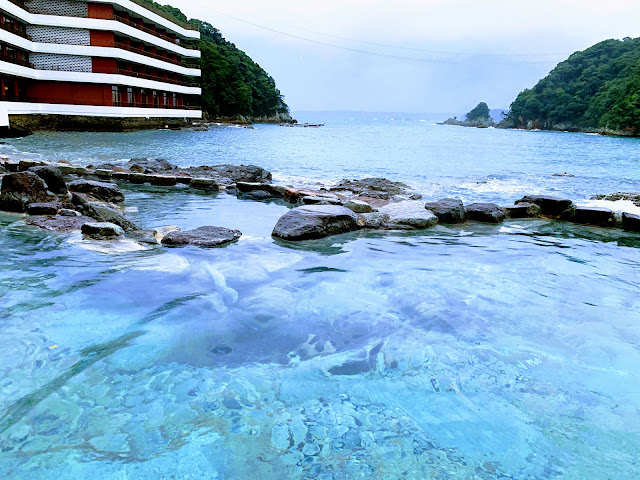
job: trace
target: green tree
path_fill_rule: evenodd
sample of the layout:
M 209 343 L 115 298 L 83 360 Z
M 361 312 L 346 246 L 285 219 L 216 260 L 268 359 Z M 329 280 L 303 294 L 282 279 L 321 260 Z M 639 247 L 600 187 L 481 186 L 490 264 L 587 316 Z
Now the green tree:
M 163 11 L 179 21 L 197 26 L 201 34 L 201 38 L 198 44 L 202 54 L 200 62 L 201 71 L 202 107 L 205 112 L 214 116 L 227 116 L 244 115 L 258 117 L 271 117 L 277 114 L 288 114 L 289 110 L 280 91 L 277 89 L 275 80 L 247 55 L 232 43 L 227 41 L 218 30 L 209 23 L 194 19 L 190 20 L 177 8 L 166 5 L 159 5 L 150 0 L 143 0 L 148 4 Z
M 638 122 L 637 97 L 640 92 L 640 73 L 637 68 L 640 61 L 640 39 L 626 38 L 622 40 L 605 40 L 583 51 L 574 53 L 569 59 L 561 63 L 534 87 L 522 92 L 513 103 L 505 121 L 505 126 L 524 127 L 531 125 L 544 129 L 563 128 L 590 129 L 602 128 L 640 135 L 640 123 Z

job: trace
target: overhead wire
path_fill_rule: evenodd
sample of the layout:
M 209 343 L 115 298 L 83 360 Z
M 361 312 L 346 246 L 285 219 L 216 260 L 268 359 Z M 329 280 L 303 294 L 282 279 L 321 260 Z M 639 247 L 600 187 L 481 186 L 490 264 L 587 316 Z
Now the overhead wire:
M 380 57 L 417 62 L 441 64 L 457 64 L 462 62 L 459 60 L 435 59 L 378 52 L 325 42 L 287 32 L 263 25 L 228 14 L 219 11 L 213 10 L 217 14 L 224 16 L 245 24 L 281 35 L 288 37 L 323 46 L 335 48 L 356 53 Z M 538 57 L 556 57 L 570 55 L 567 53 L 490 53 L 486 52 L 480 53 L 445 51 L 432 50 L 373 42 L 345 37 L 324 33 L 307 30 L 311 33 L 347 41 L 361 43 L 375 46 L 428 53 L 439 55 L 454 55 L 466 57 L 498 57 L 507 58 L 511 57 L 515 58 Z M 556 60 L 547 60 L 522 61 L 519 63 L 556 63 Z

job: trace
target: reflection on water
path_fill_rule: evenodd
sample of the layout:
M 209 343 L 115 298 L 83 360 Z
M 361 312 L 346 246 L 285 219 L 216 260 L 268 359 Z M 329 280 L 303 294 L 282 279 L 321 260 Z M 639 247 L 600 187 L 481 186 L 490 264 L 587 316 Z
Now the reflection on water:
M 215 198 L 183 192 L 159 196 L 140 187 L 127 192 L 128 204 L 138 209 L 136 220 L 146 227 L 173 224 L 188 228 L 209 224 L 241 228 L 247 237 L 223 249 L 152 249 L 109 255 L 82 248 L 72 236 L 52 234 L 24 226 L 17 215 L 0 215 L 0 346 L 0 472 L 4 478 L 259 478 L 263 479 L 426 478 L 631 478 L 639 476 L 640 425 L 639 354 L 640 270 L 638 237 L 616 230 L 602 230 L 541 221 L 516 221 L 499 226 L 469 225 L 409 233 L 356 233 L 295 245 L 270 239 L 271 228 L 286 209 L 283 205 L 240 201 L 223 193 Z

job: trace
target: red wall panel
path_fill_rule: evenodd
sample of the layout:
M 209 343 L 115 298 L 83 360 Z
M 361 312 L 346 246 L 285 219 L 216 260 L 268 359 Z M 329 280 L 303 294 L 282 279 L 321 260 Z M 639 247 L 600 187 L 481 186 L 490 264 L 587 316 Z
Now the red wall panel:
M 88 18 L 107 19 L 111 19 L 114 13 L 114 9 L 112 5 L 108 4 L 102 4 L 88 3 Z
M 59 82 L 37 81 L 28 85 L 26 89 L 26 94 L 31 102 L 61 104 L 91 105 L 108 106 L 112 105 L 112 101 L 111 86 L 96 84 L 71 83 Z
M 113 32 L 103 31 L 96 31 L 92 30 L 90 33 L 90 46 L 97 46 L 110 47 L 114 46 L 115 40 L 115 36 Z
M 92 62 L 92 69 L 93 73 L 116 73 L 117 69 L 117 62 L 115 59 L 109 58 L 93 57 Z

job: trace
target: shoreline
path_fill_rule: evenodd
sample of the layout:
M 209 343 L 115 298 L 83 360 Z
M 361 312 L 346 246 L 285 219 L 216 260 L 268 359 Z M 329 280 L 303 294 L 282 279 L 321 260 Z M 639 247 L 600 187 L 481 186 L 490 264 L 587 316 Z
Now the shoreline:
M 612 137 L 629 138 L 640 138 L 640 135 L 635 135 L 631 133 L 620 131 L 604 129 L 593 129 L 576 127 L 572 127 L 561 125 L 550 128 L 517 127 L 509 126 L 503 126 L 499 123 L 493 123 L 489 125 L 476 125 L 461 121 L 452 122 L 448 120 L 436 124 L 440 126 L 457 126 L 466 128 L 487 129 L 493 128 L 503 130 L 516 131 L 539 132 L 575 133 L 589 134 Z

